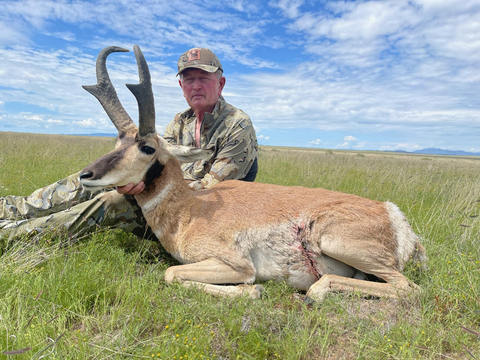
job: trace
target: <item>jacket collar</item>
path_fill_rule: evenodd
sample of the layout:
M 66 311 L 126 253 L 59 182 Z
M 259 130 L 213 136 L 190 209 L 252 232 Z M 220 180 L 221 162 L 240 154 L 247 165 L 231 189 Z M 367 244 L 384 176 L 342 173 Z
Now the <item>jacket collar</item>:
M 213 122 L 219 117 L 226 105 L 226 102 L 222 95 L 220 96 L 215 106 L 213 111 L 210 113 L 205 113 L 203 121 L 203 125 L 205 125 L 209 124 Z M 182 112 L 182 113 L 180 117 L 184 120 L 185 123 L 189 123 L 196 120 L 194 112 L 192 108 L 190 108 Z

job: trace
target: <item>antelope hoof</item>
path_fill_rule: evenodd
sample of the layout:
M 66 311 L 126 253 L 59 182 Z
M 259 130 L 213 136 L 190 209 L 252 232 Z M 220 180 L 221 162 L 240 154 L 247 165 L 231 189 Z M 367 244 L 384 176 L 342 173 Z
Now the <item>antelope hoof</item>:
M 264 287 L 260 285 L 254 285 L 250 291 L 250 297 L 254 299 L 260 299 L 262 296 L 264 289 Z
M 305 305 L 312 305 L 316 303 L 316 301 L 308 296 L 307 295 L 304 299 L 304 301 L 303 301 Z
M 248 295 L 250 298 L 255 299 L 260 299 L 264 290 L 264 287 L 260 285 L 237 285 L 240 287 L 244 288 L 244 292 L 243 293 Z

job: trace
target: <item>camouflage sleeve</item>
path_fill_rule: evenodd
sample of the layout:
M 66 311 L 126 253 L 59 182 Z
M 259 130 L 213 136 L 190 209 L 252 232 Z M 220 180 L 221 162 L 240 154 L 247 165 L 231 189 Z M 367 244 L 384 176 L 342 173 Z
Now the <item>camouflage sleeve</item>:
M 163 137 L 166 141 L 172 144 L 177 144 L 177 137 L 176 139 L 174 128 L 175 130 L 175 126 L 177 123 L 177 118 L 179 117 L 178 113 L 173 120 L 168 124 L 165 130 Z
M 236 120 L 229 130 L 228 135 L 222 139 L 216 158 L 210 170 L 202 180 L 197 181 L 190 185 L 195 189 L 204 188 L 208 188 L 222 181 L 232 179 L 241 179 L 246 176 L 258 153 L 258 147 L 255 132 L 249 117 Z

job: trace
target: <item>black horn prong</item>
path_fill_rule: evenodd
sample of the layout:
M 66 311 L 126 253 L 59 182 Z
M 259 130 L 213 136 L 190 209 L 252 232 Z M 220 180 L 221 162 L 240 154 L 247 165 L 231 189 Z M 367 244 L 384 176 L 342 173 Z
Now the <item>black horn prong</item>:
M 133 93 L 137 100 L 139 112 L 139 122 L 138 133 L 141 138 L 155 132 L 155 113 L 154 100 L 150 74 L 148 65 L 138 45 L 134 45 L 134 50 L 139 72 L 139 84 L 126 84 L 129 90 Z
M 132 127 L 136 126 L 122 105 L 112 84 L 106 67 L 106 60 L 109 54 L 113 52 L 127 52 L 130 50 L 115 46 L 111 46 L 103 49 L 99 54 L 96 61 L 96 67 L 97 85 L 84 85 L 83 88 L 96 97 L 119 132 L 125 132 Z

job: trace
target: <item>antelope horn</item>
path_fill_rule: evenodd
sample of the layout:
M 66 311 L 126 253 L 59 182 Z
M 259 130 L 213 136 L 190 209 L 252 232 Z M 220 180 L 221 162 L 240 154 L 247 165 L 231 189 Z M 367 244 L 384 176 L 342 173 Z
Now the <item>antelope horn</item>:
M 106 66 L 106 60 L 108 55 L 113 52 L 127 52 L 130 50 L 115 46 L 111 46 L 103 49 L 99 54 L 96 61 L 96 69 L 97 85 L 82 85 L 83 88 L 96 97 L 119 132 L 126 132 L 128 128 L 136 126 L 122 105 L 110 80 Z
M 149 69 L 146 61 L 138 45 L 134 45 L 134 50 L 136 59 L 138 66 L 140 84 L 126 84 L 130 91 L 133 93 L 137 100 L 139 112 L 139 122 L 138 133 L 141 138 L 149 134 L 155 133 L 155 113 L 154 100 Z

